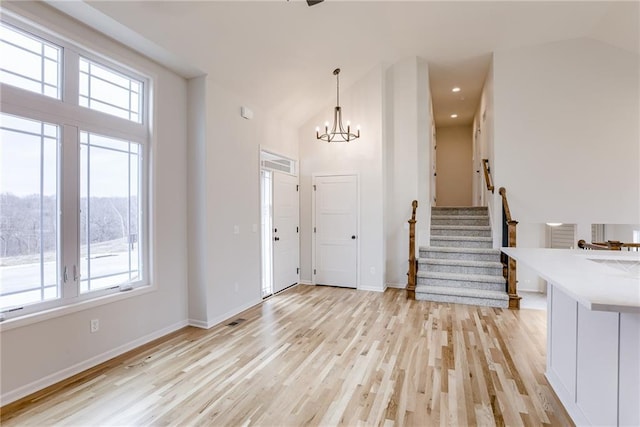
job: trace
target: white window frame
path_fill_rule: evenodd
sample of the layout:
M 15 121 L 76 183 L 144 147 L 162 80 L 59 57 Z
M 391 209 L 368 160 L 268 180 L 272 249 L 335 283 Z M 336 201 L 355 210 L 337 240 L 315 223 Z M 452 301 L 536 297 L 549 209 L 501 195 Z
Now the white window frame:
M 62 38 L 47 29 L 43 29 L 19 16 L 3 9 L 1 19 L 5 23 L 50 42 L 62 48 L 62 64 L 59 77 L 61 84 L 61 100 L 6 84 L 0 83 L 0 111 L 16 116 L 58 125 L 60 137 L 60 152 L 58 177 L 59 185 L 58 197 L 62 212 L 59 219 L 58 280 L 60 294 L 58 298 L 25 305 L 19 309 L 0 313 L 0 331 L 39 321 L 155 290 L 151 280 L 151 225 L 150 200 L 152 92 L 153 78 L 119 63 L 99 53 L 82 47 L 77 43 Z M 80 268 L 79 175 L 79 136 L 80 130 L 135 142 L 141 145 L 140 155 L 142 159 L 140 173 L 141 182 L 139 231 L 142 250 L 140 271 L 142 280 L 128 284 L 120 288 L 110 288 L 80 293 L 80 279 L 63 281 L 65 266 L 69 278 L 73 279 L 73 267 Z M 143 82 L 143 97 L 140 123 L 79 106 L 79 60 L 80 56 L 117 71 L 129 77 Z M 71 177 L 77 181 L 78 188 L 74 190 L 67 180 Z

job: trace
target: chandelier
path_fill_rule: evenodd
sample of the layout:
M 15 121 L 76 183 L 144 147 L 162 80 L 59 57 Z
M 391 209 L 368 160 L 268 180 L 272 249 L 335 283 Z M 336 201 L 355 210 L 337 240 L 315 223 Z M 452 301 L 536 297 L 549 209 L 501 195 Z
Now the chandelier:
M 350 122 L 347 120 L 346 131 L 342 123 L 342 111 L 339 102 L 339 77 L 340 69 L 338 68 L 333 71 L 333 73 L 336 77 L 337 85 L 337 99 L 336 106 L 334 109 L 334 115 L 333 124 L 330 131 L 329 122 L 325 122 L 324 132 L 321 136 L 319 127 L 316 128 L 316 135 L 317 139 L 328 142 L 330 142 L 337 138 L 340 141 L 348 142 L 356 139 L 360 137 L 360 132 L 359 125 L 355 134 L 351 132 Z

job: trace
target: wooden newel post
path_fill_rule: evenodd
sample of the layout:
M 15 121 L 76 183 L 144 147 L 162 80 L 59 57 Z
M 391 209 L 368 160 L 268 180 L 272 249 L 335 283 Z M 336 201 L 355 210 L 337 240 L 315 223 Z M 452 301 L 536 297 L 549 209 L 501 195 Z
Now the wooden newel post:
M 407 299 L 415 300 L 415 296 L 417 269 L 417 263 L 415 253 L 415 227 L 416 221 L 415 217 L 418 204 L 417 200 L 412 201 L 412 218 L 408 221 L 409 225 L 409 266 L 407 286 Z
M 506 227 L 506 231 L 503 225 L 503 246 L 512 247 L 516 247 L 516 227 L 518 222 L 512 219 L 507 199 L 505 187 L 500 187 L 499 192 L 502 198 L 503 210 L 503 220 Z M 520 297 L 518 296 L 517 291 L 516 260 L 507 256 L 507 291 L 509 299 L 508 306 L 511 309 L 520 309 Z
M 520 301 L 521 297 L 517 295 L 517 272 L 516 261 L 513 257 L 508 257 L 508 276 L 507 281 L 509 300 L 509 309 L 520 309 Z M 516 247 L 516 227 L 519 222 L 512 220 L 507 222 L 508 228 L 508 241 L 509 247 Z

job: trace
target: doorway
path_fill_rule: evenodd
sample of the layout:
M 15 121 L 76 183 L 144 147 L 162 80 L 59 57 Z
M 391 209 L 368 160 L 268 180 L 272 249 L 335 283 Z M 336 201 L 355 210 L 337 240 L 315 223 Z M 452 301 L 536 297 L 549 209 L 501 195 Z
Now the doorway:
M 324 176 L 314 176 L 313 183 L 313 225 L 313 256 L 314 262 L 313 273 L 314 283 L 319 284 L 352 288 L 357 288 L 358 244 L 358 181 L 356 175 L 328 175 Z
M 298 283 L 299 279 L 299 211 L 298 180 L 295 161 L 263 150 L 261 154 L 260 184 L 261 188 L 261 232 L 262 276 L 261 293 L 264 298 Z
M 436 178 L 437 206 L 473 206 L 472 187 L 473 179 L 472 126 L 452 126 L 437 128 L 437 153 L 436 168 L 438 173 Z

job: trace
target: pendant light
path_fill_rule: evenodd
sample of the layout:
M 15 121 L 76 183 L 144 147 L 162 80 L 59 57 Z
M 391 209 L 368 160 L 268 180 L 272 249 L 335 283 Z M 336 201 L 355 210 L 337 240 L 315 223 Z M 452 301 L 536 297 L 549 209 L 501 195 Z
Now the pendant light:
M 340 69 L 336 68 L 333 73 L 336 77 L 337 87 L 336 106 L 334 109 L 334 113 L 333 124 L 331 128 L 329 126 L 329 122 L 325 122 L 324 132 L 321 136 L 319 127 L 316 128 L 316 135 L 317 139 L 328 142 L 331 142 L 335 140 L 347 142 L 354 140 L 360 137 L 360 130 L 358 125 L 358 127 L 355 134 L 351 132 L 350 122 L 347 120 L 346 131 L 342 122 L 342 111 L 339 102 L 339 77 Z

